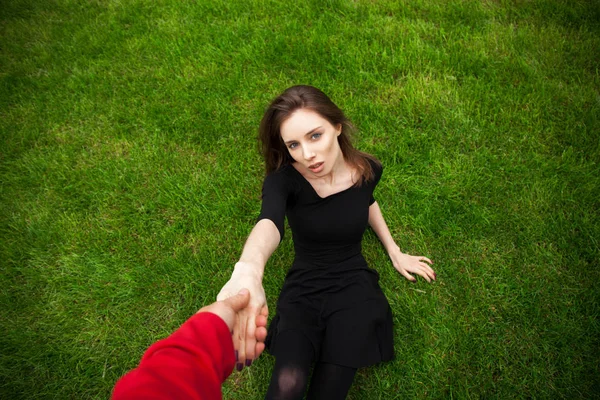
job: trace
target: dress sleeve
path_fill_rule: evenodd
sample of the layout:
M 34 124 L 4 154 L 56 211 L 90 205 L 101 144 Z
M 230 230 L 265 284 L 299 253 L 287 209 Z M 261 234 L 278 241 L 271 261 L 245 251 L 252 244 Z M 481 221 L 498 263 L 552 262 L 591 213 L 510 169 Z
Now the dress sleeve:
M 263 184 L 262 193 L 262 203 L 261 212 L 257 220 L 268 219 L 274 223 L 280 234 L 280 243 L 283 239 L 284 235 L 284 222 L 287 202 L 290 191 L 287 180 L 281 171 L 277 171 L 266 176 Z
M 380 180 L 383 172 L 383 166 L 374 162 L 370 160 L 370 162 L 373 168 L 375 175 L 374 179 L 370 182 L 371 188 L 372 186 L 372 191 L 369 205 L 371 205 L 376 201 L 373 195 L 373 190 L 374 192 L 375 188 Z

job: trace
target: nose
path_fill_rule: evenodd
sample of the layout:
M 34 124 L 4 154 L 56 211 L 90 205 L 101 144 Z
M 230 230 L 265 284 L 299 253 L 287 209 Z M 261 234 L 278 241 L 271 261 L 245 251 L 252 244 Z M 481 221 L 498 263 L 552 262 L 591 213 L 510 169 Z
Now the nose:
M 302 146 L 303 153 L 303 157 L 307 160 L 310 160 L 314 158 L 315 156 L 314 152 L 309 145 L 306 144 Z

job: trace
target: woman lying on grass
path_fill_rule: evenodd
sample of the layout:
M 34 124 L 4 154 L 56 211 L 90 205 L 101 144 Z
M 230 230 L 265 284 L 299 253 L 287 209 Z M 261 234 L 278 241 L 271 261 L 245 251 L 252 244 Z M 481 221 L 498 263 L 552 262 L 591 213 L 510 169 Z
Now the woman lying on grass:
M 234 345 L 238 352 L 237 370 L 250 365 L 255 356 L 255 317 L 268 314 L 262 279 L 266 262 L 284 236 L 284 219 L 287 215 L 294 243 L 295 259 L 288 272 L 279 297 L 276 314 L 269 327 L 266 343 L 268 351 L 277 358 L 266 398 L 271 399 L 301 399 L 308 385 L 310 368 L 316 362 L 307 395 L 309 399 L 344 399 L 351 385 L 357 368 L 393 359 L 393 331 L 390 307 L 378 284 L 379 277 L 376 271 L 369 268 L 361 253 L 361 240 L 368 223 L 381 240 L 395 268 L 409 280 L 416 281 L 411 273 L 418 274 L 429 282 L 436 278 L 429 258 L 402 253 L 392 238 L 373 193 L 382 173 L 382 165 L 374 157 L 353 148 L 350 139 L 351 124 L 340 109 L 321 90 L 308 86 L 296 86 L 288 89 L 271 103 L 261 122 L 260 135 L 267 174 L 263 185 L 261 214 L 246 243 L 231 278 L 218 294 L 219 301 L 235 294 L 242 288 L 249 288 L 251 295 L 250 305 L 239 313 L 238 323 L 234 329 Z

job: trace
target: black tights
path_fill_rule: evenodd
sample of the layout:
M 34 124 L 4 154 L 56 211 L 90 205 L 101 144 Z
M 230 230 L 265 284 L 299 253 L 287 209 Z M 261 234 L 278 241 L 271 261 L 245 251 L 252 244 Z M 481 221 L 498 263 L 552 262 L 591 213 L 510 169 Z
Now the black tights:
M 302 399 L 308 383 L 308 377 L 314 356 L 312 344 L 303 334 L 293 331 L 285 331 L 277 337 L 277 356 L 271 380 L 266 396 L 267 400 L 283 400 Z M 330 400 L 345 399 L 357 369 L 328 363 L 318 362 L 314 368 L 307 398 L 309 400 L 325 399 Z

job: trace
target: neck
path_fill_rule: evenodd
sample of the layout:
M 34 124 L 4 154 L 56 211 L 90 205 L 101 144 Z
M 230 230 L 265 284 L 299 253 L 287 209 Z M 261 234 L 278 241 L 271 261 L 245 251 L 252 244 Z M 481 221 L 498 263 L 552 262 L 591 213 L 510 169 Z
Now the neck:
M 342 152 L 340 152 L 329 174 L 323 176 L 315 179 L 323 181 L 330 185 L 335 184 L 338 180 L 343 179 L 347 175 L 348 167 L 347 163 L 346 163 Z

